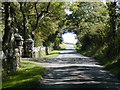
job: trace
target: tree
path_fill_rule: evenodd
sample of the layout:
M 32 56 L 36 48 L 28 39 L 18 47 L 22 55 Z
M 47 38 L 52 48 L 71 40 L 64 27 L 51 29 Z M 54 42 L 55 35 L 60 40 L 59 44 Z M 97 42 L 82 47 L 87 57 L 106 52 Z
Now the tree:
M 5 13 L 3 14 L 4 18 L 3 20 L 5 24 L 5 26 L 3 40 L 3 47 L 2 47 L 6 57 L 6 60 L 4 60 L 4 66 L 8 72 L 12 70 L 12 71 L 16 71 L 17 69 L 17 64 L 19 64 L 15 61 L 16 56 L 15 58 L 16 51 L 19 52 L 18 50 L 17 50 L 19 46 L 18 41 L 16 41 L 17 36 L 19 36 L 19 38 L 22 38 L 23 36 L 23 40 L 24 46 L 23 44 L 24 55 L 26 51 L 26 41 L 30 38 L 28 37 L 32 37 L 35 42 L 35 45 L 38 46 L 43 46 L 43 42 L 46 47 L 52 46 L 50 47 L 53 47 L 53 45 L 57 48 L 58 48 L 61 41 L 61 33 L 63 32 L 60 32 L 64 25 L 63 24 L 65 21 L 65 19 L 64 19 L 66 15 L 65 11 L 64 11 L 66 7 L 64 2 L 59 3 L 51 2 L 12 2 L 5 2 L 4 4 L 3 2 Z
M 3 39 L 2 45 L 2 49 L 4 53 L 4 57 L 5 57 L 3 61 L 3 65 L 4 71 L 6 71 L 8 73 L 12 71 L 16 71 L 19 66 L 19 58 L 20 60 L 19 56 L 20 58 L 19 47 L 16 45 L 20 42 L 17 42 L 16 38 L 19 36 L 20 36 L 21 39 L 21 37 L 22 36 L 18 35 L 15 34 L 16 32 L 14 25 L 13 13 L 12 12 L 13 9 L 10 2 L 5 2 L 3 3 L 4 7 L 4 12 L 5 10 L 4 15 L 5 22 L 4 20 L 5 25 Z
M 115 2 L 108 2 L 107 4 L 101 3 L 97 3 L 91 2 L 93 3 L 87 2 L 74 3 L 73 6 L 72 4 L 70 10 L 74 12 L 72 14 L 67 16 L 67 20 L 68 28 L 73 29 L 72 31 L 76 33 L 78 38 L 78 44 L 77 44 L 79 48 L 80 48 L 84 51 L 89 51 L 89 54 L 95 55 L 97 58 L 97 55 L 102 58 L 106 59 L 106 62 L 110 62 L 111 60 L 113 61 L 117 60 L 117 62 L 119 62 L 120 54 L 120 48 L 119 43 L 120 45 L 119 32 L 119 12 L 119 7 L 117 7 L 117 1 Z
M 68 16 L 67 18 L 68 28 L 70 27 L 74 33 L 75 32 L 77 34 L 78 42 L 78 47 L 79 47 L 83 50 L 89 50 L 94 52 L 94 54 L 98 50 L 105 45 L 106 41 L 105 42 L 106 36 L 106 32 L 108 28 L 108 23 L 107 23 L 109 19 L 109 15 L 108 13 L 107 6 L 103 3 L 98 2 L 100 3 L 95 2 L 89 3 L 91 2 L 76 2 L 78 3 L 73 3 L 73 5 L 71 5 L 70 10 L 71 11 L 73 11 L 73 13 L 69 15 Z

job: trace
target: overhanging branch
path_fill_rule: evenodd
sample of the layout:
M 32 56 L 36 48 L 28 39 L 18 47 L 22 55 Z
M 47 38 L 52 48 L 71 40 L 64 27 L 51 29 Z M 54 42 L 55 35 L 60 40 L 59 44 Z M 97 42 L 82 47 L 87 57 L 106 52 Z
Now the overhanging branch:
M 35 4 L 35 9 L 37 14 L 36 23 L 34 27 L 33 28 L 32 34 L 34 34 L 36 31 L 38 26 L 39 20 L 40 20 L 40 22 L 45 15 L 44 16 L 45 12 L 47 14 L 49 11 L 49 9 L 51 2 L 48 2 L 48 4 L 46 8 L 46 10 L 42 11 L 40 12 L 42 13 L 38 13 L 38 10 L 36 4 L 37 6 L 37 1 Z M 41 19 L 40 19 L 40 18 L 41 18 Z

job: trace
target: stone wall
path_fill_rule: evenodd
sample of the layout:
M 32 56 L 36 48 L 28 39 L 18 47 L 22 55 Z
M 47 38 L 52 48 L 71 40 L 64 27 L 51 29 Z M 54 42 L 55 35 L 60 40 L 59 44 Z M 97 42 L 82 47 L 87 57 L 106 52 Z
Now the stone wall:
M 3 33 L 3 29 L 1 27 L 0 25 L 0 27 L 0 90 L 2 89 L 2 60 L 3 56 L 2 45 L 2 38 L 3 34 L 1 33 Z M 0 24 L 1 26 L 2 22 L 2 17 L 1 19 L 2 15 L 2 9 L 0 7 Z M 1 4 L 1 3 L 0 2 L 0 4 Z
M 46 47 L 34 47 L 34 53 L 33 58 L 40 58 L 45 55 L 46 55 L 45 48 Z M 49 52 L 52 50 L 49 46 L 48 49 Z

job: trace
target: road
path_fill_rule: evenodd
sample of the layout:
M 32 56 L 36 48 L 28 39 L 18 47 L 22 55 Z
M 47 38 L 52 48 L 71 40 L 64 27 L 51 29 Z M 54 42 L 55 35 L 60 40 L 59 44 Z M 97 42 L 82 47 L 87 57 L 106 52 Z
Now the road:
M 60 51 L 60 55 L 56 58 L 89 58 L 82 55 L 77 53 L 73 45 L 69 44 L 71 45 L 68 44 L 66 47 L 66 50 L 64 50 Z
M 102 66 L 99 62 L 94 59 L 87 57 L 77 53 L 73 46 L 74 45 L 67 45 L 67 46 L 66 50 L 60 51 L 61 54 L 56 58 L 44 59 L 40 59 L 39 62 L 43 64 L 40 64 L 47 68 L 47 70 L 44 77 L 43 77 L 44 79 L 39 83 L 41 83 L 39 87 L 40 88 L 92 88 L 88 90 L 90 90 L 94 89 L 105 90 L 120 90 L 120 81 Z

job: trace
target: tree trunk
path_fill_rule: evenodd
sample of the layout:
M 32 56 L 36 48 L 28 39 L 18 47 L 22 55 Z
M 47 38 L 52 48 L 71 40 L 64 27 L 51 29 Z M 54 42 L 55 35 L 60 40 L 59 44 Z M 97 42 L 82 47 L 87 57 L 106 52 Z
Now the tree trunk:
M 8 74 L 10 71 L 16 71 L 16 67 L 13 66 L 15 65 L 14 60 L 15 60 L 13 54 L 14 56 L 14 45 L 12 37 L 13 37 L 13 33 L 14 33 L 12 28 L 11 30 L 11 24 L 10 9 L 10 3 L 9 2 L 5 2 L 4 4 L 5 14 L 5 26 L 3 40 L 2 45 L 4 46 L 2 46 L 4 54 L 6 58 L 6 59 L 3 60 L 3 66 L 4 70 L 6 70 Z
M 4 47 L 5 43 L 7 46 L 9 42 L 9 40 L 10 36 L 9 38 L 10 34 L 10 24 L 9 26 L 10 23 L 8 19 L 9 19 L 9 17 L 10 9 L 9 11 L 10 3 L 4 3 L 5 15 L 5 27 L 4 31 L 3 42 L 2 43 Z
M 22 19 L 23 26 L 22 24 L 23 29 L 22 34 L 24 40 L 23 47 L 24 53 L 23 51 L 23 56 L 26 56 L 27 53 L 26 48 L 26 44 L 25 43 L 28 37 L 27 30 L 27 24 L 26 26 L 27 20 L 27 15 L 26 17 L 24 9 L 26 6 L 26 2 L 19 2 L 20 6 L 20 10 L 22 14 L 23 20 Z
M 12 11 L 12 7 L 10 6 L 10 2 L 4 2 L 6 3 L 2 3 L 4 4 L 5 14 L 5 25 L 4 34 L 3 38 L 2 47 L 5 57 L 3 60 L 3 67 L 4 71 L 8 73 L 12 71 L 16 71 L 19 65 L 19 58 L 20 60 L 19 50 L 16 43 L 15 38 L 13 26 L 14 24 Z
M 48 47 L 46 45 L 45 48 L 46 55 L 49 55 L 48 51 Z

